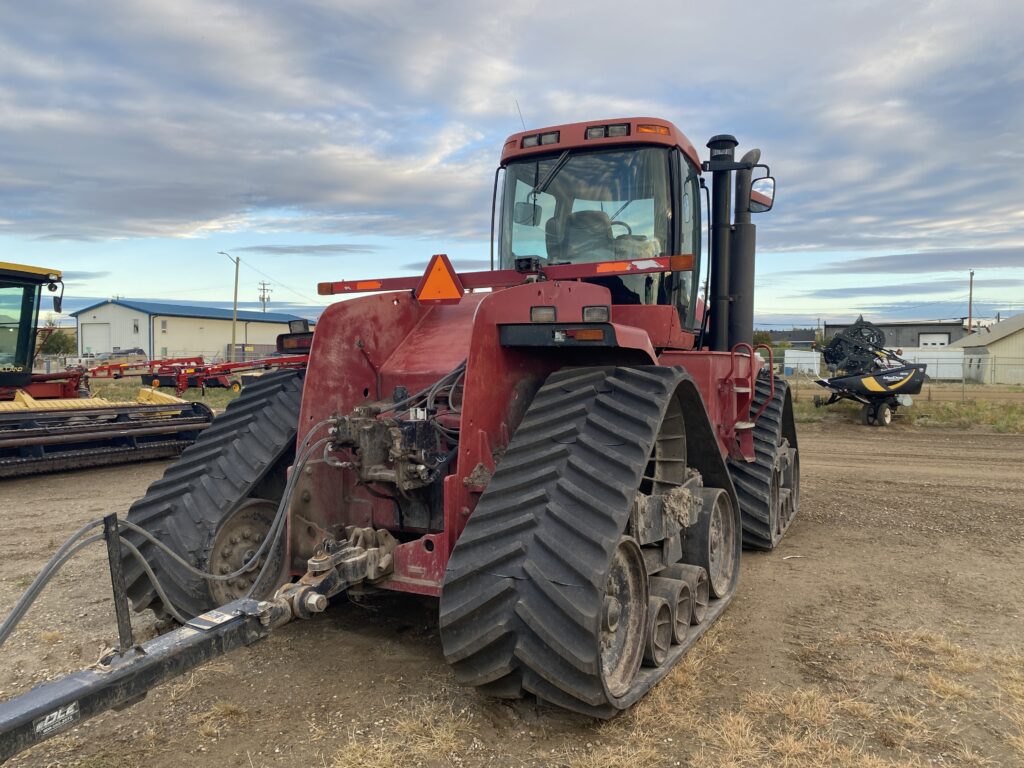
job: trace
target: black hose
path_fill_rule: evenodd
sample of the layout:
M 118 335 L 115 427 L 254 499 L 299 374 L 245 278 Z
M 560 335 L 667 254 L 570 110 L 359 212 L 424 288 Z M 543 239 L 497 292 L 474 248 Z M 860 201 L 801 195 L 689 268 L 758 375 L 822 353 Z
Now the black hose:
M 329 442 L 331 438 L 322 438 L 309 446 L 309 441 L 315 432 L 332 422 L 324 420 L 313 426 L 306 434 L 297 453 L 299 459 L 289 477 L 271 528 L 258 550 L 240 569 L 228 575 L 212 574 L 197 568 L 185 560 L 145 529 L 127 520 L 119 521 L 119 525 L 136 532 L 190 572 L 209 581 L 224 581 L 249 572 L 280 534 L 295 481 L 302 469 L 316 450 Z M 88 522 L 62 544 L 26 590 L 0 626 L 0 647 L 5 642 L 50 580 L 70 558 L 90 544 L 103 539 L 103 534 L 95 534 L 79 541 L 84 534 L 103 525 L 103 518 Z M 184 624 L 187 620 L 173 605 L 149 564 L 132 542 L 120 537 L 122 542 L 142 566 L 167 610 L 178 621 Z M 250 597 L 273 559 L 268 557 L 247 596 Z

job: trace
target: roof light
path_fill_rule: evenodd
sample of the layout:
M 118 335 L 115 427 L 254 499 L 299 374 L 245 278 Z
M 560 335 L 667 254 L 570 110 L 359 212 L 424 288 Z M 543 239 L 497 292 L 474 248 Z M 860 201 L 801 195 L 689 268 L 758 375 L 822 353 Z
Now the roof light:
M 558 143 L 560 138 L 560 132 L 556 131 L 542 134 L 539 137 L 541 145 L 549 145 Z
M 540 138 L 540 136 L 536 134 L 535 135 L 527 136 L 523 137 L 522 142 L 522 148 L 528 148 L 538 146 Z
M 585 133 L 585 139 L 596 139 L 608 137 L 621 137 L 630 135 L 630 126 L 627 122 L 626 124 L 618 124 L 595 126 L 588 126 Z
M 637 124 L 637 133 L 643 133 L 663 135 L 669 135 L 669 130 L 666 126 L 651 124 Z

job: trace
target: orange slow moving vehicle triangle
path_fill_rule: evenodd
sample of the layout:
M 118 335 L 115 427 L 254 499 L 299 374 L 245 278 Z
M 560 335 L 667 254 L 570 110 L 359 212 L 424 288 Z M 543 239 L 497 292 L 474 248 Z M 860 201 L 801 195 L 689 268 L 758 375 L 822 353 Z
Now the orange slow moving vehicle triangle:
M 434 254 L 431 259 L 423 278 L 415 292 L 416 299 L 421 303 L 428 304 L 457 304 L 462 298 L 464 291 L 463 287 L 448 258 L 445 254 Z

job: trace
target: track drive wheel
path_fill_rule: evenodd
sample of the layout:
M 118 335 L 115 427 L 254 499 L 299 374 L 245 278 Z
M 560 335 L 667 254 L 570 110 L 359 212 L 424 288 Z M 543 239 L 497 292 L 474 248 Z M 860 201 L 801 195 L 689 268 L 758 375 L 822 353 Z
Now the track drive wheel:
M 716 593 L 703 624 L 693 626 L 685 615 L 683 642 L 673 643 L 673 610 L 663 596 L 652 597 L 652 577 L 675 564 L 663 561 L 667 553 L 676 560 L 682 547 L 677 534 L 654 534 L 634 517 L 639 497 L 667 495 L 691 480 L 730 482 L 717 451 L 693 451 L 708 467 L 687 468 L 686 445 L 712 445 L 715 438 L 692 379 L 680 369 L 666 367 L 568 368 L 551 375 L 536 395 L 451 554 L 440 602 L 439 628 L 444 652 L 460 683 L 477 686 L 484 693 L 510 698 L 529 693 L 544 701 L 591 716 L 610 717 L 633 704 L 670 670 L 692 643 L 721 614 L 735 586 L 741 542 L 739 520 L 725 513 L 736 508 L 728 491 L 713 524 L 706 525 L 704 549 L 715 552 Z

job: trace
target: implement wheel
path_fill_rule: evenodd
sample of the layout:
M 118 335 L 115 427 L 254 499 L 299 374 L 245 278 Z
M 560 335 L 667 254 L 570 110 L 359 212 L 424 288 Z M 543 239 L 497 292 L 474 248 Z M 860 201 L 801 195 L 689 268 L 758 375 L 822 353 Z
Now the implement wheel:
M 891 424 L 893 414 L 892 409 L 886 402 L 880 402 L 872 409 L 872 425 L 880 427 L 884 427 Z

